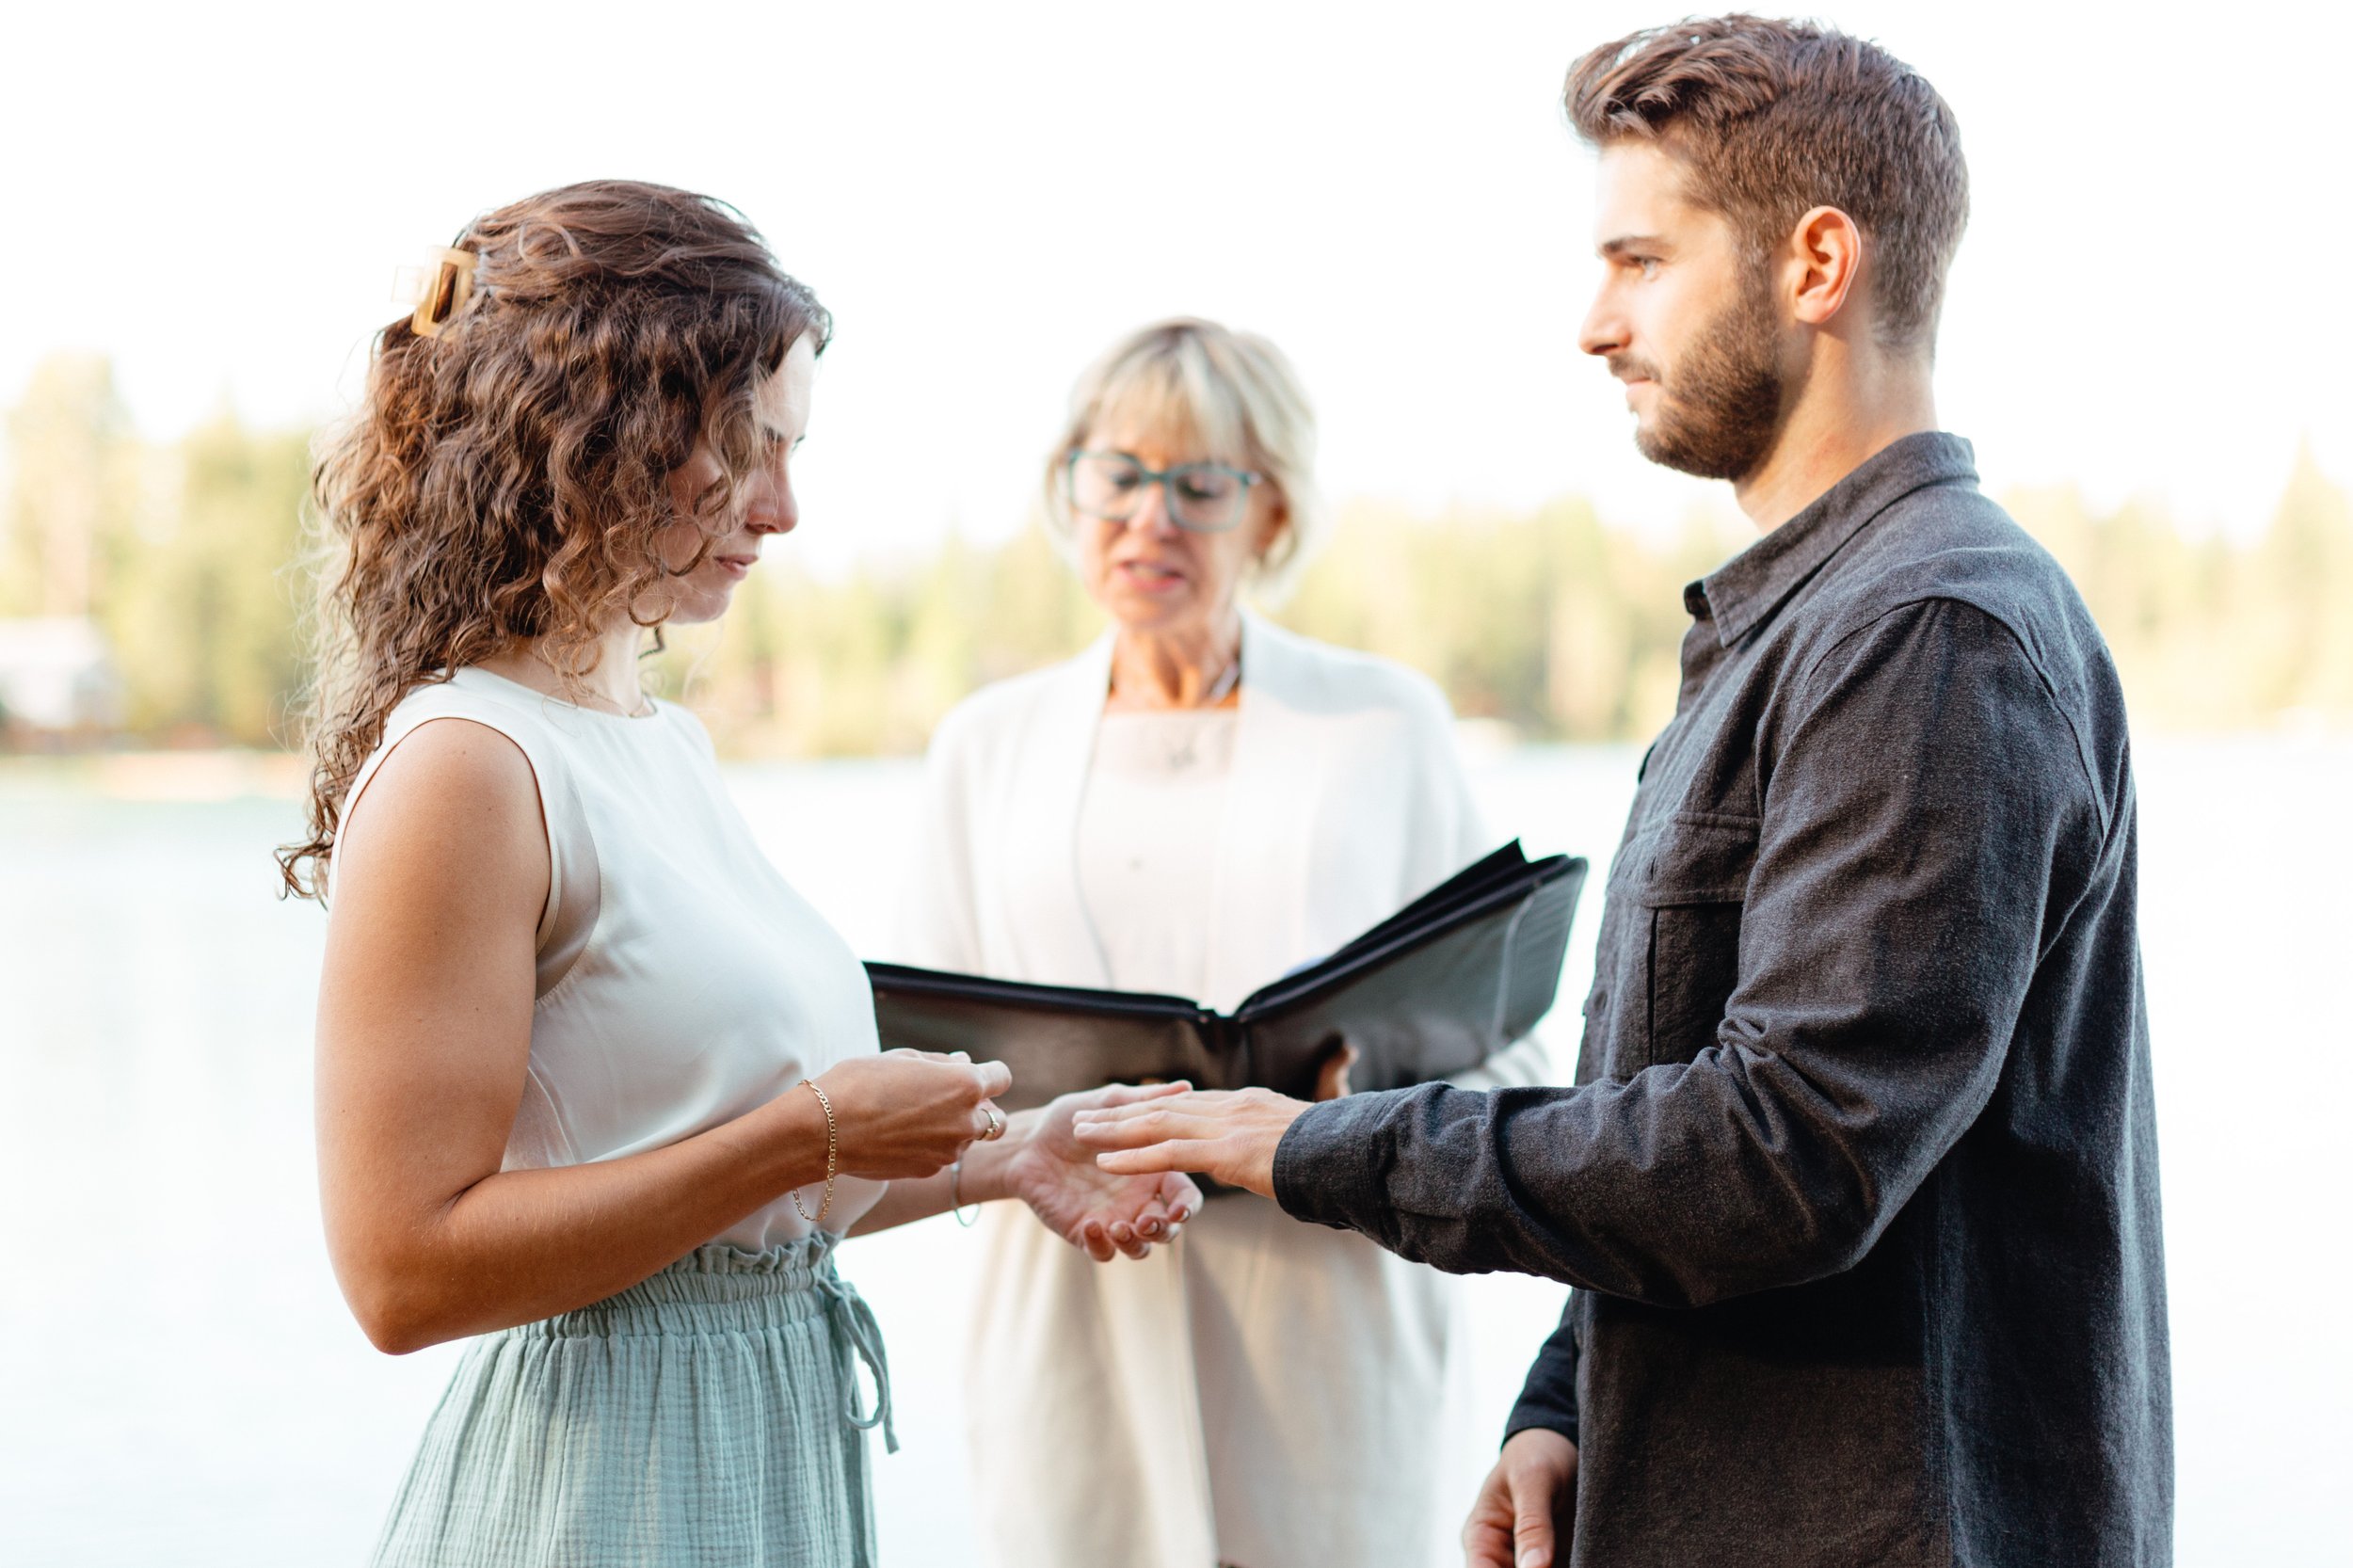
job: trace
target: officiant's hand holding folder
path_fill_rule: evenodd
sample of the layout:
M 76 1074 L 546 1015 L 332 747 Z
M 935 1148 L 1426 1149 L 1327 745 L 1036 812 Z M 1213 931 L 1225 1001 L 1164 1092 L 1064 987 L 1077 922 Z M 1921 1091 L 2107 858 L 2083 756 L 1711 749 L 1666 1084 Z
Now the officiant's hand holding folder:
M 1110 1083 L 1184 1080 L 1202 1089 L 1269 1088 L 1296 1098 L 1311 1098 L 1321 1065 L 1349 1046 L 1358 1053 L 1348 1077 L 1357 1090 L 1395 1089 L 1462 1073 L 1525 1035 L 1552 1005 L 1588 862 L 1561 855 L 1529 861 L 1514 840 L 1332 953 L 1264 985 L 1230 1013 L 1218 1013 L 1184 998 L 1006 981 L 869 962 L 881 1043 L 1001 1061 L 1013 1071 L 1013 1087 L 998 1103 L 1019 1110 Z

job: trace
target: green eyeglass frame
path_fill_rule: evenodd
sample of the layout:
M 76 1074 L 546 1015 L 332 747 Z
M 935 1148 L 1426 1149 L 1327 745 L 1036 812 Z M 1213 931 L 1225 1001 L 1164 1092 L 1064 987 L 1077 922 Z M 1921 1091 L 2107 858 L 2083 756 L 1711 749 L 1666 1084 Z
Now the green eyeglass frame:
M 1065 490 L 1075 509 L 1104 521 L 1125 522 L 1130 520 L 1149 485 L 1160 485 L 1169 519 L 1181 528 L 1197 533 L 1224 533 L 1239 526 L 1248 514 L 1248 491 L 1264 478 L 1262 474 L 1215 462 L 1178 463 L 1164 471 L 1152 471 L 1128 452 L 1074 450 L 1066 455 L 1064 465 Z M 1128 492 L 1128 505 L 1118 512 L 1086 504 L 1079 499 L 1079 464 L 1089 459 L 1120 461 L 1131 468 L 1134 488 Z M 1240 490 L 1232 499 L 1234 515 L 1226 520 L 1211 522 L 1198 520 L 1191 509 L 1200 504 L 1180 488 L 1180 481 L 1212 472 L 1239 483 Z

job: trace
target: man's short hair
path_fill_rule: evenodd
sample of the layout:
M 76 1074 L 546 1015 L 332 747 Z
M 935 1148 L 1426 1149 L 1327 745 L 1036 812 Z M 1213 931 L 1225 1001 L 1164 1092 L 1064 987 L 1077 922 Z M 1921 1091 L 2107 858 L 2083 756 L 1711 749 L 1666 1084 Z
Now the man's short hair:
M 1932 345 L 1946 272 L 1967 219 L 1967 177 L 1956 117 L 1925 77 L 1870 42 L 1808 24 L 1735 14 L 1644 30 L 1591 51 L 1571 66 L 1563 98 L 1577 135 L 1596 147 L 1639 140 L 1656 143 L 1689 170 L 1688 197 L 1731 221 L 1750 263 L 1760 263 L 1815 206 L 1835 206 L 1858 222 L 1870 251 L 1881 340 L 1892 345 Z

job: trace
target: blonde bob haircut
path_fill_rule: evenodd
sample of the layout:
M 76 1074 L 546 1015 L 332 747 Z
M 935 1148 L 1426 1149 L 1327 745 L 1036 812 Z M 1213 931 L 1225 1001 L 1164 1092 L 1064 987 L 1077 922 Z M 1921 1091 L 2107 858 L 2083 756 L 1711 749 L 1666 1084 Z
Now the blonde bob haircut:
M 1155 440 L 1260 475 L 1275 501 L 1278 530 L 1257 558 L 1250 584 L 1256 598 L 1279 603 L 1323 538 L 1326 520 L 1312 479 L 1317 431 L 1313 410 L 1291 363 L 1268 339 L 1198 318 L 1174 318 L 1141 328 L 1117 343 L 1081 376 L 1073 392 L 1068 422 L 1046 466 L 1044 502 L 1047 529 L 1066 558 L 1073 554 L 1074 511 L 1066 489 L 1068 456 L 1093 439 Z

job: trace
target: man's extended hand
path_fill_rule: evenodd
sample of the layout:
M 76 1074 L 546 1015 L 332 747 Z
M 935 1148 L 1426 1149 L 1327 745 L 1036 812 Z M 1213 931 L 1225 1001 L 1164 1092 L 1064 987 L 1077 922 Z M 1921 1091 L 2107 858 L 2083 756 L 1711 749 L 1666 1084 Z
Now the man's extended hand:
M 1270 1197 L 1273 1195 L 1273 1156 L 1285 1131 L 1309 1104 L 1256 1088 L 1234 1092 L 1192 1092 L 1160 1099 L 1080 1113 L 1074 1126 L 1078 1142 L 1098 1150 L 1097 1162 L 1107 1171 L 1127 1176 L 1171 1171 L 1205 1173 L 1219 1181 Z
M 1529 1428 L 1512 1435 L 1482 1485 L 1463 1530 L 1465 1568 L 1553 1568 L 1567 1561 L 1572 1538 L 1577 1450 L 1566 1436 L 1547 1429 Z

